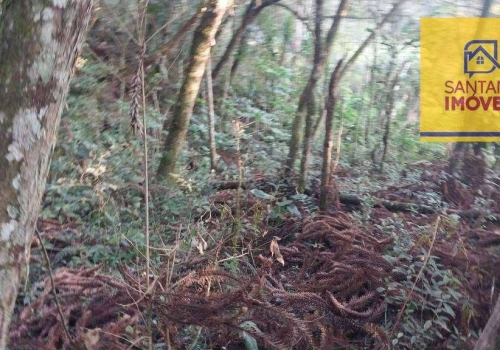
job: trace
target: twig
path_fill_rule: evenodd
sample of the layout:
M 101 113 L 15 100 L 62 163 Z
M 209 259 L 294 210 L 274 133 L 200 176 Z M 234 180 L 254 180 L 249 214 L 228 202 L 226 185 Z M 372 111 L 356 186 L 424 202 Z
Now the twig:
M 36 229 L 35 231 L 36 235 L 40 242 L 44 257 L 45 258 L 51 284 L 51 291 L 54 297 L 59 316 L 60 317 L 64 332 L 67 338 L 70 343 L 72 342 L 72 338 L 65 322 L 61 306 L 58 299 L 55 289 L 55 285 L 53 277 L 53 274 L 48 254 L 39 231 Z

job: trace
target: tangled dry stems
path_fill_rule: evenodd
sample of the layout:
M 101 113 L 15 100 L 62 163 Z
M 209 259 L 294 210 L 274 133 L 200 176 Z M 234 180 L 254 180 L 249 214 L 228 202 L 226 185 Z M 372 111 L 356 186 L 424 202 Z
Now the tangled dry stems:
M 54 282 L 66 323 L 72 334 L 72 341 L 65 338 L 50 290 L 50 284 L 46 279 L 42 294 L 22 311 L 11 332 L 12 349 L 42 349 L 69 348 L 79 343 L 85 350 L 89 330 L 99 330 L 99 337 L 93 349 L 126 349 L 133 343 L 141 349 L 141 340 L 145 333 L 143 312 L 148 305 L 152 305 L 156 322 L 155 341 L 165 342 L 168 337 L 175 348 L 187 345 L 186 332 L 193 326 L 203 327 L 205 336 L 210 339 L 213 347 L 222 346 L 229 341 L 237 342 L 244 321 L 249 321 L 256 326 L 246 330 L 268 349 L 271 345 L 278 349 L 329 349 L 334 343 L 347 345 L 351 336 L 362 337 L 369 345 L 387 346 L 387 337 L 376 323 L 384 311 L 385 303 L 376 290 L 391 269 L 380 253 L 387 241 L 377 240 L 355 227 L 346 215 L 339 213 L 308 219 L 295 239 L 289 245 L 280 247 L 285 263 L 284 267 L 271 259 L 269 251 L 256 258 L 256 274 L 237 276 L 214 265 L 188 271 L 179 265 L 168 284 L 167 271 L 159 276 L 151 291 L 147 294 L 145 277 L 140 277 L 129 268 L 121 267 L 123 280 L 100 274 L 97 269 L 60 269 L 55 272 Z

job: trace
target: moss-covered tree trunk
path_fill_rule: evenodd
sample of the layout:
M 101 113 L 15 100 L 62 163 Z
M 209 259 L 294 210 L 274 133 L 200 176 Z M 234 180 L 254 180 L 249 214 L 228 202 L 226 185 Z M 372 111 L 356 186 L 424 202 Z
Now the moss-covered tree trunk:
M 198 94 L 202 78 L 206 68 L 206 64 L 210 54 L 211 47 L 222 18 L 228 7 L 230 0 L 211 0 L 194 35 L 190 55 L 190 60 L 185 75 L 183 83 L 173 110 L 172 119 L 168 129 L 168 134 L 164 144 L 163 153 L 158 170 L 158 177 L 164 178 L 175 172 L 176 162 L 186 136 L 195 101 Z
M 29 248 L 38 214 L 62 110 L 74 64 L 83 40 L 91 10 L 91 0 L 2 0 L 0 4 L 0 349 L 6 349 L 9 324 L 19 286 L 29 262 Z
M 335 110 L 335 107 L 339 97 L 339 83 L 342 64 L 342 60 L 340 60 L 332 74 L 329 84 L 328 95 L 326 106 L 325 129 L 325 134 L 322 165 L 321 180 L 321 186 L 319 208 L 325 211 L 328 203 L 328 195 L 330 192 L 330 183 L 332 175 L 331 172 L 332 165 L 331 164 L 333 145 L 333 141 L 334 131 L 333 126 Z

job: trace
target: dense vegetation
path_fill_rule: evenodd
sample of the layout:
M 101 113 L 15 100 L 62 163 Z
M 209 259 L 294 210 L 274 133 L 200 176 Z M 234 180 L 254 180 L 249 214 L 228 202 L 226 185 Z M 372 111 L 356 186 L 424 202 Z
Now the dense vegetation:
M 437 1 L 430 3 L 395 1 L 249 0 L 225 5 L 223 0 L 134 1 L 102 0 L 95 3 L 86 43 L 78 60 L 60 127 L 32 250 L 29 276 L 18 297 L 10 337 L 10 349 L 385 349 L 473 349 L 498 299 L 500 268 L 500 196 L 497 146 L 489 143 L 480 146 L 425 143 L 419 141 L 419 17 L 500 15 L 500 5 L 487 1 Z

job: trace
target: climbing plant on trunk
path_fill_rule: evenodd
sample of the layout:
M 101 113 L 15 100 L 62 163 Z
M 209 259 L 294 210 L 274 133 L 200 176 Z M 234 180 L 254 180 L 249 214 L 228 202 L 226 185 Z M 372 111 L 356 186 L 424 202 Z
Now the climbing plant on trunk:
M 51 154 L 55 144 L 58 127 L 73 68 L 83 41 L 91 11 L 92 0 L 48 0 L 44 1 L 26 0 L 2 0 L 0 6 L 0 194 L 0 350 L 6 349 L 9 324 L 20 284 L 29 262 L 29 248 L 34 230 L 49 168 Z

